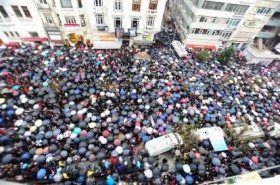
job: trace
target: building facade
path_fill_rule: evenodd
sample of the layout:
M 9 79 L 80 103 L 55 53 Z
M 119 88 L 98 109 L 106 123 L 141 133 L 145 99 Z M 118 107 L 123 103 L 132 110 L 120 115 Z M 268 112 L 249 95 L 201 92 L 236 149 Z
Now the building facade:
M 179 32 L 181 32 L 182 41 L 185 46 L 189 48 L 195 48 L 216 49 L 226 47 L 235 33 L 238 28 L 243 24 L 245 18 L 248 13 L 254 6 L 255 0 L 234 0 L 236 1 L 228 0 L 173 0 L 171 7 L 175 21 L 177 27 Z
M 252 9 L 248 13 L 244 19 L 243 23 L 238 28 L 231 39 L 231 41 L 228 46 L 232 46 L 238 49 L 245 49 L 248 44 L 260 39 L 263 40 L 262 42 L 269 44 L 268 42 L 272 41 L 271 39 L 275 36 L 277 32 L 280 25 L 280 14 L 279 12 L 280 0 L 256 0 Z
M 92 44 L 94 48 L 104 49 L 107 48 L 120 48 L 122 44 L 126 44 L 131 45 L 135 43 L 138 44 L 153 44 L 154 34 L 160 31 L 162 19 L 166 2 L 168 0 L 35 0 L 38 9 L 45 26 L 51 42 L 59 44 L 59 43 L 64 42 L 67 44 L 75 44 L 79 42 L 90 45 Z
M 42 43 L 48 43 L 48 37 L 43 24 L 39 15 L 36 7 L 33 1 L 29 0 L 0 0 L 0 34 L 1 42 L 12 45 L 15 45 L 23 43 L 35 43 L 33 42 Z

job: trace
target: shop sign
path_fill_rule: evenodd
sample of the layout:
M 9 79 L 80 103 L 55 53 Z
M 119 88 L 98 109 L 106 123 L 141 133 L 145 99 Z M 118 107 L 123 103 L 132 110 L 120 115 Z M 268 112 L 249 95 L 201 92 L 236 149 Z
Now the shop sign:
M 99 36 L 99 40 L 102 41 L 116 41 L 116 38 L 112 36 Z
M 108 26 L 97 26 L 99 32 L 100 31 L 108 31 Z
M 34 37 L 25 37 L 20 39 L 25 42 L 41 42 L 48 41 L 48 38 L 44 38 Z
M 78 24 L 64 24 L 64 27 L 80 27 L 80 25 Z

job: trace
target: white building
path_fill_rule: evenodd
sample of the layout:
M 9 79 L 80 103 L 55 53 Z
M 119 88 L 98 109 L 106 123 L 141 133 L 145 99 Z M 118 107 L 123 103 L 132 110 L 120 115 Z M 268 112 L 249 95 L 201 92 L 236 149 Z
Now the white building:
M 120 48 L 122 43 L 129 43 L 129 45 L 136 43 L 149 44 L 153 42 L 154 34 L 160 31 L 162 19 L 166 2 L 168 0 L 33 0 L 35 1 L 51 41 L 58 44 L 64 41 L 67 43 L 75 43 L 82 42 L 88 44 L 93 44 L 93 47 L 102 49 L 103 48 Z
M 229 45 L 229 42 L 237 29 L 243 24 L 244 19 L 248 13 L 254 6 L 255 0 L 188 0 L 171 0 L 171 7 L 178 31 L 181 33 L 182 41 L 185 46 L 189 48 L 196 48 L 215 49 L 222 48 Z
M 48 42 L 48 37 L 46 33 L 40 17 L 37 10 L 35 5 L 34 5 L 33 1 L 29 0 L 0 0 L 0 37 L 2 42 L 13 45 L 16 44 L 20 44 L 23 42 L 27 43 L 42 42 Z
M 88 8 L 90 24 L 90 28 L 93 40 L 93 45 L 99 47 L 103 47 L 103 45 L 111 44 L 111 45 L 115 44 L 118 45 L 122 43 L 129 43 L 130 46 L 135 43 L 140 44 L 149 44 L 153 43 L 154 38 L 154 34 L 161 30 L 161 25 L 164 11 L 167 0 L 94 0 L 92 1 L 88 1 Z M 124 36 L 121 40 L 115 37 L 115 28 L 124 28 Z M 134 36 L 134 34 L 129 32 L 134 30 L 135 28 L 137 35 Z
M 230 45 L 238 49 L 245 49 L 248 44 L 253 42 L 254 39 L 260 39 L 265 40 L 273 38 L 278 30 L 280 26 L 280 12 L 279 14 L 280 6 L 280 0 L 256 0 L 252 9 L 248 13 L 244 19 L 243 24 L 240 25 L 233 35 L 231 39 Z

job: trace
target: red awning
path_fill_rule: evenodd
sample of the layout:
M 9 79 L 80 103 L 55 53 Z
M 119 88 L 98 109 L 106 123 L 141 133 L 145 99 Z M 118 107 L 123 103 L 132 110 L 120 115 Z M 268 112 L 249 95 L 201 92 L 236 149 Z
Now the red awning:
M 15 42 L 9 42 L 8 41 L 7 46 L 12 46 L 17 47 L 19 45 Z
M 216 50 L 217 49 L 215 45 L 208 45 L 194 44 L 186 44 L 187 49 L 188 48 L 191 48 L 196 49 L 194 48 L 207 49 L 212 49 Z

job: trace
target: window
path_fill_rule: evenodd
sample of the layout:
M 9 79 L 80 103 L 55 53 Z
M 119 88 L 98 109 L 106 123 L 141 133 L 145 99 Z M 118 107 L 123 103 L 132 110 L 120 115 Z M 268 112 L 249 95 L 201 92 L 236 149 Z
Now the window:
M 209 33 L 209 30 L 207 29 L 200 29 L 202 30 L 201 33 L 201 34 L 206 35 L 210 34 Z
M 205 1 L 202 7 L 202 8 L 206 9 L 215 10 L 220 10 L 224 4 L 225 3 L 215 2 L 209 1 Z
M 40 3 L 43 4 L 47 4 L 47 0 L 40 0 Z
M 227 24 L 229 27 L 235 27 L 239 24 L 240 20 L 241 19 L 228 19 Z
M 82 2 L 81 0 L 78 0 L 78 7 L 81 8 L 83 7 Z
M 224 25 L 227 24 L 227 20 L 229 19 L 225 18 L 221 18 L 220 20 L 220 24 Z
M 81 16 L 80 14 L 80 18 L 81 26 L 84 27 L 86 26 L 84 15 L 83 13 Z
M 147 26 L 152 26 L 150 27 L 154 26 L 155 17 L 150 16 L 150 17 L 147 18 Z
M 209 17 L 202 16 L 199 21 L 200 22 L 207 22 L 208 18 Z
M 103 5 L 103 0 L 94 0 L 94 6 L 98 7 L 102 7 Z
M 29 32 L 31 38 L 32 36 L 34 38 L 35 37 L 39 37 L 38 33 L 36 32 Z
M 23 16 L 18 7 L 19 6 L 12 6 L 12 8 L 17 17 L 23 17 Z
M 154 10 L 158 9 L 157 8 L 158 2 L 158 0 L 150 0 L 149 7 L 149 9 Z
M 232 36 L 232 32 L 230 31 L 224 31 L 222 34 L 223 39 L 224 38 L 228 38 L 226 39 L 230 38 L 231 34 Z
M 97 14 L 96 17 L 96 23 L 99 25 L 103 25 L 104 23 L 104 15 L 102 14 Z
M 267 8 L 263 7 L 264 8 L 258 8 L 256 12 L 258 14 L 260 14 L 267 15 L 272 13 L 272 9 L 271 8 Z
M 122 0 L 115 0 L 114 3 L 114 10 L 117 11 L 121 11 L 122 9 Z
M 21 8 L 23 11 L 25 15 L 25 17 L 32 18 L 32 17 L 27 7 L 28 6 L 21 6 Z
M 14 33 L 12 31 L 8 32 L 10 33 L 11 37 L 15 37 Z
M 8 37 L 9 37 L 9 36 L 8 32 L 4 31 L 5 36 Z
M 61 24 L 61 20 L 59 14 L 57 14 L 57 18 L 60 24 Z
M 202 16 L 199 21 L 199 22 L 203 22 L 214 23 L 216 21 L 216 17 L 208 17 Z
M 140 11 L 141 7 L 141 0 L 133 0 L 132 5 L 132 11 Z
M 0 6 L 0 11 L 3 17 L 5 18 L 9 17 L 6 11 L 3 6 Z
M 115 28 L 121 28 L 122 26 L 122 18 L 120 17 L 114 17 L 114 24 Z
M 132 18 L 131 27 L 134 28 L 138 28 L 139 24 L 139 18 Z
M 65 16 L 66 23 L 69 24 L 76 24 L 76 21 L 74 16 Z
M 15 33 L 17 37 L 20 37 L 19 33 L 16 31 Z
M 240 15 L 244 15 L 249 7 L 249 6 L 244 5 L 228 4 L 226 8 L 226 11 L 233 12 L 235 12 L 235 14 Z
M 54 23 L 53 19 L 51 15 L 45 15 L 45 16 L 47 23 L 52 24 Z
M 215 30 L 214 32 L 213 30 L 212 36 L 217 36 L 221 35 L 222 31 L 220 30 Z
M 248 21 L 247 24 L 248 26 L 255 27 L 257 25 L 255 21 Z
M 64 8 L 72 8 L 72 5 L 71 0 L 60 0 L 61 2 L 61 7 Z

